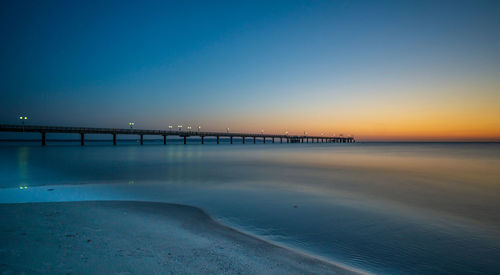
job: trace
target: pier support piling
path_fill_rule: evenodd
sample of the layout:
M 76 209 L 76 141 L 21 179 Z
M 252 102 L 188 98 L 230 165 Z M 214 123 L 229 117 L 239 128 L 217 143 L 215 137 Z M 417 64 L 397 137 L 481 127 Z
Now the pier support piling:
M 183 139 L 184 144 L 187 144 L 187 136 L 184 136 Z
M 163 144 L 166 145 L 166 140 L 167 136 L 165 135 L 163 135 Z
M 81 141 L 81 146 L 84 146 L 84 133 L 80 133 Z
M 255 145 L 256 141 L 256 137 L 253 137 L 253 142 Z
M 201 136 L 201 144 L 204 144 L 204 136 Z
M 221 142 L 219 141 L 220 137 L 218 136 L 216 137 L 217 143 L 218 144 Z
M 116 134 L 113 134 L 113 145 L 116 146 L 117 145 Z
M 42 146 L 46 146 L 46 134 L 45 132 L 41 132 L 41 144 Z
M 140 136 L 140 143 L 142 146 L 144 142 L 143 135 L 142 133 Z
M 245 144 L 245 137 L 242 137 L 242 143 Z
M 234 137 L 230 136 L 230 144 L 233 144 L 233 138 Z

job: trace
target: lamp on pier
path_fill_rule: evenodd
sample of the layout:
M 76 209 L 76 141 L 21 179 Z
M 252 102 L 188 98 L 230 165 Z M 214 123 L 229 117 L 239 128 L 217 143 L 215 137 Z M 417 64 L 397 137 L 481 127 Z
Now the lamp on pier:
M 29 118 L 25 116 L 20 116 L 19 119 L 21 120 L 23 127 L 24 125 L 25 120 L 26 120 Z
M 130 129 L 132 129 L 135 124 L 135 122 L 131 122 L 129 123 Z

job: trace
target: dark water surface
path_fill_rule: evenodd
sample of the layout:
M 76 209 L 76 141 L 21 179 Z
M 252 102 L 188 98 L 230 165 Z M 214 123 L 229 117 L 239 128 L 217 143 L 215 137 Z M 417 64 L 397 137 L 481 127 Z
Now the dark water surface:
M 259 236 L 330 260 L 373 273 L 442 274 L 500 274 L 500 143 L 368 143 L 346 144 L 204 144 L 172 145 L 149 144 L 142 146 L 125 142 L 116 146 L 88 142 L 84 148 L 74 143 L 52 144 L 44 148 L 36 144 L 0 143 L 0 202 L 57 201 L 107 199 L 125 199 L 176 202 L 200 207 L 222 222 Z

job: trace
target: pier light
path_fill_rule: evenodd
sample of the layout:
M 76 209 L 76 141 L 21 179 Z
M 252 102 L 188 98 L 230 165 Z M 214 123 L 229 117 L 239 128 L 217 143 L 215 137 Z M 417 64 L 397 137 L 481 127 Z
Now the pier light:
M 226 130 L 228 134 L 230 129 L 228 128 L 226 128 L 226 129 Z
M 187 126 L 187 130 L 190 131 L 192 130 L 192 127 L 191 126 Z
M 288 135 L 288 131 L 285 131 L 285 135 Z
M 131 129 L 132 129 L 135 124 L 135 122 L 130 122 L 129 125 Z
M 172 125 L 169 125 L 168 128 L 169 129 L 171 130 L 173 127 Z
M 200 132 L 201 126 L 196 127 L 198 128 L 198 132 Z
M 179 125 L 177 126 L 179 131 L 181 131 L 183 126 L 181 125 Z
M 262 128 L 261 133 L 262 134 L 264 134 L 264 130 Z
M 29 118 L 27 117 L 20 116 L 19 119 L 22 120 L 26 120 Z
M 23 127 L 24 125 L 25 120 L 26 120 L 29 118 L 25 116 L 20 116 L 19 119 L 21 120 Z

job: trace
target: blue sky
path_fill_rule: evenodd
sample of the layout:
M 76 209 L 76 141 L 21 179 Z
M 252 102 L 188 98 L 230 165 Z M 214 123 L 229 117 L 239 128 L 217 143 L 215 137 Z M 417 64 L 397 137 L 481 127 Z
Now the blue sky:
M 416 119 L 423 111 L 438 116 L 445 109 L 450 116 L 456 112 L 457 119 L 479 109 L 496 116 L 495 106 L 499 106 L 500 46 L 500 2 L 495 1 L 118 1 L 3 1 L 0 13 L 1 46 L 0 123 L 17 123 L 18 114 L 29 114 L 32 124 L 52 124 L 121 127 L 133 121 L 145 128 L 164 128 L 167 124 L 183 123 L 201 124 L 210 129 L 219 130 L 229 126 L 241 130 L 256 130 L 281 131 L 285 128 L 297 131 L 307 128 L 311 131 L 347 131 L 360 135 L 397 135 L 401 122 L 385 120 L 377 115 L 391 110 L 388 115 Z M 474 92 L 480 99 L 466 114 L 458 112 L 470 99 L 470 92 Z M 412 133 L 440 127 L 420 122 Z M 488 124 L 498 126 L 499 118 Z M 457 127 L 476 128 L 457 123 Z

